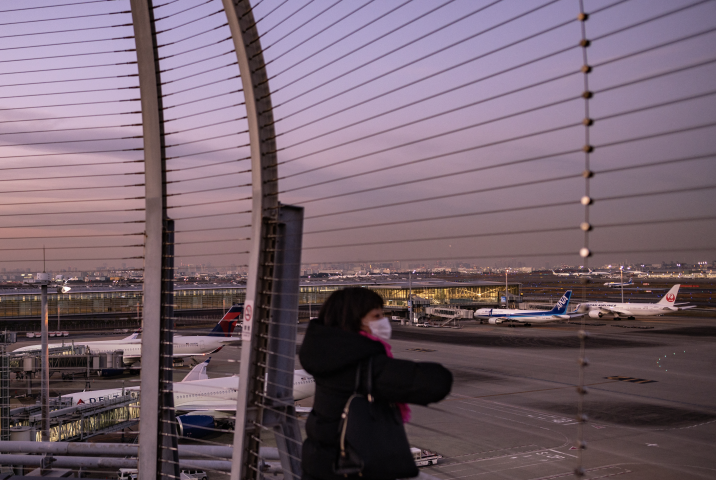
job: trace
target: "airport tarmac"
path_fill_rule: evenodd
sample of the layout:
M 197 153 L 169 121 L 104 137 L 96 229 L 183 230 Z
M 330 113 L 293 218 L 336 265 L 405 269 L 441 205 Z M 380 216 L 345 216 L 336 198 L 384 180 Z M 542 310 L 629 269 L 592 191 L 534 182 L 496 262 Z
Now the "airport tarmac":
M 580 325 L 570 323 L 518 328 L 473 324 L 460 329 L 417 328 L 394 325 L 393 352 L 397 358 L 441 362 L 454 373 L 454 390 L 444 402 L 426 407 L 413 406 L 413 419 L 406 427 L 412 445 L 444 455 L 439 464 L 423 470 L 442 479 L 502 478 L 521 479 L 570 478 L 578 464 L 576 411 Z M 587 479 L 618 476 L 625 479 L 716 478 L 716 371 L 716 348 L 712 347 L 716 336 L 716 319 L 672 316 L 632 321 L 585 320 L 590 335 L 585 352 L 590 362 L 584 378 L 589 391 L 585 398 L 585 410 L 590 419 L 583 429 L 587 447 L 582 458 Z M 208 370 L 211 377 L 238 373 L 240 347 L 226 347 L 213 356 Z M 92 389 L 121 385 L 121 379 L 97 379 Z M 232 443 L 232 433 L 211 437 L 211 442 Z M 181 380 L 189 368 L 175 369 L 175 379 Z M 138 377 L 123 377 L 128 386 Z

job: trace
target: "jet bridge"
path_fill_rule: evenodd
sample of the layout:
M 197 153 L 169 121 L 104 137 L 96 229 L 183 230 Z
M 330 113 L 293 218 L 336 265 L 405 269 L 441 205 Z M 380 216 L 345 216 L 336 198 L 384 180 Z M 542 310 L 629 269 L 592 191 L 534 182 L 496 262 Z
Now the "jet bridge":
M 83 441 L 94 436 L 123 430 L 139 423 L 139 392 L 131 391 L 125 395 L 92 403 L 71 406 L 60 398 L 55 400 L 54 405 L 55 409 L 50 412 L 50 441 L 55 442 Z M 40 441 L 41 421 L 41 405 L 31 405 L 10 410 L 10 418 L 11 432 L 21 437 L 25 436 L 28 440 Z

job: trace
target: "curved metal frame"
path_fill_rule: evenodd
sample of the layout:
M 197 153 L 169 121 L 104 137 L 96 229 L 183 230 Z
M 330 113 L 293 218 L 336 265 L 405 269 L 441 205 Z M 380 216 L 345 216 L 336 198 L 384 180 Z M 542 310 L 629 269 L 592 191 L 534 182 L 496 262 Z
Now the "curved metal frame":
M 231 32 L 240 70 L 249 128 L 252 174 L 252 239 L 242 335 L 242 347 L 240 371 L 241 379 L 237 404 L 232 473 L 231 480 L 257 478 L 258 454 L 259 446 L 257 440 L 263 413 L 260 406 L 260 399 L 254 392 L 262 392 L 266 369 L 257 365 L 266 363 L 266 354 L 259 351 L 266 348 L 274 273 L 278 204 L 277 162 L 273 113 L 267 75 L 259 37 L 249 0 L 222 0 Z

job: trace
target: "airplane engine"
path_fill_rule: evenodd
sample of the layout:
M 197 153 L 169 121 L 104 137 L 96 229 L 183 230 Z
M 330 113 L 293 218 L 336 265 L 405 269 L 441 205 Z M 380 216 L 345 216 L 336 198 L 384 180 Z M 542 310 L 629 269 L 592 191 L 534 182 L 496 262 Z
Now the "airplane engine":
M 208 415 L 181 415 L 176 417 L 178 425 L 178 433 L 180 437 L 191 438 L 202 438 L 212 433 L 215 426 L 214 418 Z
M 597 310 L 592 310 L 590 311 L 589 312 L 589 317 L 592 318 L 601 318 L 603 317 L 603 313 L 601 311 Z
M 502 323 L 503 320 L 498 318 L 490 318 L 488 322 L 490 324 L 494 325 Z

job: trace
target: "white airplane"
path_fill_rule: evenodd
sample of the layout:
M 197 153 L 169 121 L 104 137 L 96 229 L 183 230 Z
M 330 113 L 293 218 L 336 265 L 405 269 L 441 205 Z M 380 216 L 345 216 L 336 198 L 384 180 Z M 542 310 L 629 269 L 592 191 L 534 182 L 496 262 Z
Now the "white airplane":
M 624 318 L 633 319 L 638 316 L 659 316 L 696 307 L 692 306 L 678 307 L 675 302 L 680 285 L 677 284 L 672 287 L 660 301 L 656 303 L 623 303 L 601 302 L 586 302 L 580 305 L 578 309 L 579 312 L 588 314 L 590 318 L 601 318 L 605 315 L 611 315 L 617 318 Z
M 556 276 L 564 277 L 568 277 L 571 276 L 571 273 L 567 272 L 562 272 L 558 273 L 553 270 L 552 269 L 552 273 Z
M 210 432 L 214 425 L 214 418 L 230 418 L 235 415 L 237 400 L 237 394 L 240 380 L 238 375 L 228 377 L 210 378 L 206 372 L 210 358 L 191 369 L 181 382 L 177 382 L 173 384 L 174 403 L 176 411 L 184 414 L 177 415 L 177 419 L 181 436 L 192 437 L 199 437 Z M 111 398 L 115 398 L 128 394 L 135 396 L 140 392 L 140 386 L 126 387 L 86 392 L 78 392 L 62 396 L 66 398 L 70 397 L 72 406 L 99 402 Z M 315 395 L 315 379 L 304 370 L 294 370 L 293 393 L 294 401 L 302 400 Z
M 606 271 L 592 271 L 590 268 L 590 273 L 591 275 L 602 276 L 611 276 L 612 274 L 612 272 Z
M 181 358 L 203 356 L 216 352 L 226 345 L 239 342 L 240 339 L 232 335 L 238 320 L 243 311 L 243 305 L 234 305 L 230 309 L 208 335 L 198 335 L 187 336 L 175 335 L 173 345 L 173 358 Z M 75 345 L 86 345 L 92 353 L 105 353 L 123 350 L 123 364 L 130 365 L 141 360 L 142 348 L 142 340 L 137 338 L 137 333 L 123 339 L 117 340 L 92 341 L 86 342 L 75 342 Z M 41 349 L 41 345 L 33 345 L 16 349 L 13 353 L 19 353 L 37 351 Z M 56 343 L 48 345 L 50 348 L 63 346 L 61 344 Z
M 563 320 L 568 320 L 574 317 L 574 314 L 567 314 L 566 312 L 572 293 L 571 289 L 562 296 L 553 309 L 549 311 L 539 310 L 498 309 L 478 309 L 474 314 L 474 318 L 483 319 L 487 319 L 489 324 L 496 324 L 516 322 L 528 324 L 535 323 L 545 323 Z
M 629 282 L 607 282 L 604 284 L 606 287 L 613 288 L 627 287 L 632 286 L 634 285 L 633 280 L 634 279 L 630 279 Z

